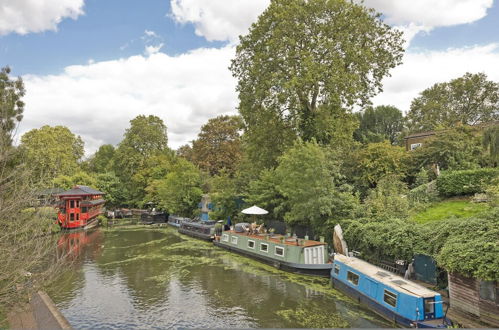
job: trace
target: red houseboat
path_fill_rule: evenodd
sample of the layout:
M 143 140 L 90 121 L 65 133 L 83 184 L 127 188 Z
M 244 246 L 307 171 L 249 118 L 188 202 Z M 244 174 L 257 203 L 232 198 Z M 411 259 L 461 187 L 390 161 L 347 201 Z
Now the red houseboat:
M 64 229 L 74 229 L 81 228 L 86 229 L 97 225 L 98 223 L 97 216 L 103 213 L 102 207 L 105 202 L 103 198 L 104 193 L 93 189 L 87 186 L 78 185 L 69 190 L 56 195 L 60 200 L 58 206 L 59 210 L 58 215 L 58 224 Z

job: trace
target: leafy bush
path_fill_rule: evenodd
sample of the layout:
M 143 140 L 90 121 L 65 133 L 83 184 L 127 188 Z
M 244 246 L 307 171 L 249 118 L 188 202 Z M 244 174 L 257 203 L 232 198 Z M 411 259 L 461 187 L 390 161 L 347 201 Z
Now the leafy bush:
M 419 186 L 409 191 L 408 196 L 409 201 L 412 206 L 419 203 L 429 203 L 433 202 L 438 201 L 439 197 L 437 187 L 436 180 L 428 183 L 419 185 Z
M 484 192 L 486 188 L 492 181 L 495 177 L 499 176 L 499 169 L 491 168 L 481 168 L 483 169 L 445 172 L 440 175 L 437 179 L 437 188 L 440 195 L 447 197 L 462 195 L 467 195 L 477 193 Z
M 108 224 L 108 218 L 102 215 L 100 215 L 97 217 L 97 221 L 98 220 L 100 225 L 103 226 L 107 226 Z

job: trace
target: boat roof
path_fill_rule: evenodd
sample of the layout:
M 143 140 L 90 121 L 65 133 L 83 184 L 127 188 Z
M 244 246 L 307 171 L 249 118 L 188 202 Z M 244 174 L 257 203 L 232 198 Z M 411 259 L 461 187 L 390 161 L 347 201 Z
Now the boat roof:
M 269 241 L 276 243 L 281 244 L 280 237 L 286 237 L 285 241 L 284 239 L 284 244 L 288 245 L 297 246 L 296 239 L 297 238 L 282 236 L 284 235 L 279 235 L 275 234 L 269 238 Z M 265 235 L 267 234 L 249 234 L 237 232 L 233 231 L 235 230 L 232 230 L 228 231 L 224 231 L 224 233 L 229 233 L 237 235 L 243 236 L 254 239 L 265 241 Z M 309 247 L 322 245 L 326 245 L 326 243 L 324 243 L 312 240 L 308 240 L 300 239 L 304 241 L 304 244 L 300 246 L 302 247 Z
M 357 270 L 363 274 L 389 287 L 396 289 L 397 291 L 406 293 L 414 296 L 425 297 L 433 297 L 438 294 L 438 293 L 422 286 L 409 280 L 407 280 L 398 275 L 394 274 L 360 259 L 354 257 L 350 257 L 340 254 L 336 254 L 334 259 L 350 267 L 355 270 Z
M 67 196 L 72 196 L 93 195 L 104 195 L 105 193 L 96 190 L 87 186 L 79 185 L 77 185 L 71 189 L 55 195 L 60 197 Z

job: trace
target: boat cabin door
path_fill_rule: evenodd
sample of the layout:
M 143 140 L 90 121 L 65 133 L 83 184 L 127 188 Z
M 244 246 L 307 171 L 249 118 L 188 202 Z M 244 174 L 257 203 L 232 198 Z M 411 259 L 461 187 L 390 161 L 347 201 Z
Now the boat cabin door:
M 435 301 L 434 297 L 430 298 L 425 298 L 423 299 L 424 305 L 424 319 L 434 319 L 435 317 Z

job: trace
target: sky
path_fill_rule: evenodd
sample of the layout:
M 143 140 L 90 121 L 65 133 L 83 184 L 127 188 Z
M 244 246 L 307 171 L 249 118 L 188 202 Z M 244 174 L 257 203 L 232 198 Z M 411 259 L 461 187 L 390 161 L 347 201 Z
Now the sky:
M 64 125 L 84 140 L 87 157 L 104 144 L 118 144 L 121 140 L 130 120 L 140 114 L 157 115 L 167 124 L 170 147 L 174 149 L 195 139 L 202 125 L 218 115 L 237 113 L 236 81 L 228 69 L 240 36 L 247 33 L 250 26 L 269 4 L 267 0 L 0 0 L 0 67 L 11 66 L 13 76 L 22 76 L 26 89 L 24 118 L 19 127 L 17 138 L 27 131 L 46 125 Z M 384 79 L 384 91 L 372 99 L 374 105 L 394 105 L 406 113 L 411 102 L 420 92 L 436 83 L 448 81 L 470 72 L 484 72 L 490 80 L 499 81 L 499 0 L 364 0 L 364 4 L 379 11 L 386 23 L 404 32 L 406 50 L 402 64 L 391 71 L 391 76 Z

